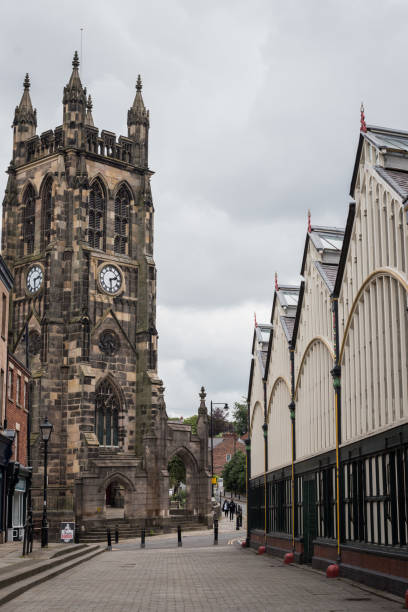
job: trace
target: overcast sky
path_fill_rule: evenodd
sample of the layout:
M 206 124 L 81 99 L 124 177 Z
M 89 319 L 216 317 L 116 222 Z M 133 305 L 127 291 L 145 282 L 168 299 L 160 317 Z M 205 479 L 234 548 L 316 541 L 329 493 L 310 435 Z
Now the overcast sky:
M 38 112 L 38 133 L 62 124 L 62 91 L 70 76 L 73 51 L 80 46 L 80 28 L 84 27 L 82 80 L 94 100 L 93 115 L 96 127 L 127 135 L 126 112 L 132 102 L 137 74 L 142 73 L 144 101 L 151 114 L 149 153 L 155 209 L 155 258 L 158 268 L 159 373 L 165 384 L 168 416 L 190 415 L 197 412 L 199 387 L 205 385 L 210 400 L 232 404 L 247 393 L 254 310 L 259 322 L 269 322 L 276 270 L 281 283 L 298 283 L 309 207 L 313 224 L 344 226 L 349 198 L 348 192 L 359 132 L 360 101 L 365 102 L 367 122 L 408 130 L 407 63 L 408 2 L 404 0 L 148 0 L 51 0 L 1 1 L 0 50 L 0 168 L 6 169 L 11 158 L 12 134 L 10 127 L 15 106 L 20 100 L 25 72 L 30 72 L 32 101 Z M 4 174 L 0 186 L 3 193 L 6 181 Z

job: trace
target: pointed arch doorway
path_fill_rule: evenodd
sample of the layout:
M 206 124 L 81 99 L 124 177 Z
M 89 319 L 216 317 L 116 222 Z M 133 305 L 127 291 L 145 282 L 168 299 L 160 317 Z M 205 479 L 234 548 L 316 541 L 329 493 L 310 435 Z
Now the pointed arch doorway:
M 186 447 L 180 447 L 169 456 L 168 466 L 170 481 L 172 480 L 172 470 L 175 476 L 172 484 L 176 484 L 178 496 L 175 501 L 173 488 L 173 494 L 169 497 L 169 506 L 170 514 L 177 510 L 182 511 L 189 515 L 199 515 L 199 509 L 198 472 L 198 466 L 195 458 Z M 177 504 L 172 504 L 172 500 L 177 502 Z M 174 465 L 174 470 L 171 469 Z

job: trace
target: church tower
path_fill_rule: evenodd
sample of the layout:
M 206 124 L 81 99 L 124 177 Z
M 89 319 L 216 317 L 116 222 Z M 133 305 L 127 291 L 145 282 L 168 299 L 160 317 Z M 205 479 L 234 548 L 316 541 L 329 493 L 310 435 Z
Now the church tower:
M 167 458 L 165 444 L 167 422 L 161 381 L 157 378 L 156 271 L 153 255 L 153 205 L 150 184 L 152 174 L 148 165 L 149 112 L 143 103 L 141 78 L 137 79 L 135 99 L 127 115 L 128 135 L 116 137 L 114 133 L 94 127 L 92 100 L 81 83 L 78 56 L 75 52 L 70 78 L 63 92 L 63 125 L 36 135 L 37 117 L 31 101 L 28 74 L 24 81 L 24 91 L 13 120 L 13 157 L 8 170 L 8 181 L 3 206 L 2 252 L 15 278 L 11 308 L 10 345 L 24 363 L 27 349 L 33 379 L 31 399 L 31 440 L 33 472 L 33 508 L 35 517 L 41 517 L 42 498 L 43 452 L 39 424 L 46 418 L 54 425 L 49 447 L 48 517 L 53 530 L 61 520 L 78 520 L 82 526 L 107 516 L 107 508 L 123 508 L 123 516 L 130 518 L 162 516 L 168 500 Z

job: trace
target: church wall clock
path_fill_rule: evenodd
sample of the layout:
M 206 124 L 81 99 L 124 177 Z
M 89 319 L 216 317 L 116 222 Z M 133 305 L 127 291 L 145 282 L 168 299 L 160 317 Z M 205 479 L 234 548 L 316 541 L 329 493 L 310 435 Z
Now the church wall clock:
M 29 269 L 27 273 L 26 280 L 26 289 L 28 294 L 32 295 L 38 292 L 42 288 L 44 278 L 44 274 L 42 266 L 38 264 L 33 264 Z
M 101 289 L 106 293 L 110 295 L 115 295 L 121 290 L 123 283 L 123 277 L 122 273 L 117 266 L 109 263 L 107 264 L 103 264 L 99 267 L 98 276 L 98 282 Z

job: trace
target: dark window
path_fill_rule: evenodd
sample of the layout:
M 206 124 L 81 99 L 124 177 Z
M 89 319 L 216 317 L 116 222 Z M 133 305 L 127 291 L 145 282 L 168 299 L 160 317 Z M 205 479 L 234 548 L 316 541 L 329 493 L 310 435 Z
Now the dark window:
M 255 480 L 250 483 L 249 500 L 249 513 L 250 529 L 259 529 L 264 530 L 265 526 L 265 497 L 263 480 Z
M 95 182 L 91 187 L 88 205 L 88 217 L 87 240 L 90 246 L 99 249 L 104 249 L 105 230 L 106 218 L 106 210 L 104 193 L 99 182 Z
M 42 247 L 45 248 L 49 243 L 51 239 L 51 231 L 53 216 L 53 210 L 52 187 L 52 179 L 48 178 L 43 190 L 42 201 Z
M 30 185 L 25 192 L 23 200 L 24 209 L 23 216 L 23 232 L 24 254 L 30 254 L 34 252 L 35 221 L 35 193 L 33 187 Z
M 105 380 L 99 386 L 96 393 L 96 433 L 100 445 L 105 446 L 118 446 L 118 420 L 120 404 L 116 394 L 110 382 Z
M 122 185 L 117 194 L 115 200 L 115 226 L 114 249 L 115 253 L 123 254 L 127 254 L 128 250 L 127 246 L 128 242 L 129 220 L 129 208 L 130 198 L 128 190 Z
M 5 338 L 6 332 L 6 325 L 7 305 L 7 299 L 6 294 L 2 293 L 2 316 L 1 331 L 3 338 Z
M 336 498 L 335 494 L 336 488 L 336 472 L 334 467 L 329 467 L 316 473 L 317 499 L 318 529 L 318 536 L 333 539 L 337 537 L 336 528 Z
M 404 545 L 408 544 L 408 448 L 405 444 L 395 449 L 364 458 L 359 458 L 346 463 L 343 467 L 344 485 L 344 501 L 345 539 L 352 541 L 360 541 L 372 544 L 389 546 Z
M 291 479 L 285 479 L 268 483 L 269 490 L 268 527 L 268 531 L 277 532 L 291 533 L 292 528 L 291 513 Z
M 3 408 L 4 404 L 3 400 L 4 388 L 4 371 L 5 370 L 1 369 L 0 376 L 0 413 L 1 425 L 3 422 Z

